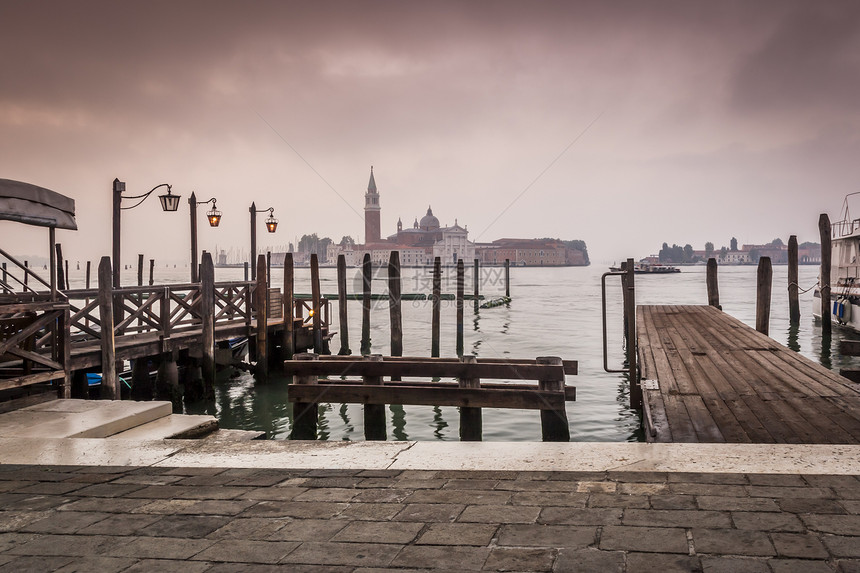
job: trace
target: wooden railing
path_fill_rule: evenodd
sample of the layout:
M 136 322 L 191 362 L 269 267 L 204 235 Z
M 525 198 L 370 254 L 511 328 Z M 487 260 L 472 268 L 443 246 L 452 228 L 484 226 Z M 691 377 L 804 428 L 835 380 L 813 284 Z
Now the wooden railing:
M 0 390 L 59 380 L 58 397 L 70 397 L 70 376 L 67 368 L 70 358 L 70 347 L 68 334 L 69 306 L 64 302 L 42 301 L 0 305 Z
M 565 374 L 577 374 L 577 363 L 554 357 L 541 357 L 534 360 L 512 360 L 478 359 L 473 356 L 465 356 L 461 359 L 406 357 L 356 356 L 321 356 L 314 354 L 300 354 L 284 363 L 285 372 L 296 377 L 288 389 L 289 401 L 294 403 L 292 439 L 315 439 L 317 432 L 317 403 L 360 403 L 365 405 L 365 439 L 386 439 L 384 404 L 455 406 L 460 408 L 460 439 L 473 441 L 481 439 L 481 421 L 480 408 L 540 409 L 543 441 L 569 441 L 570 437 L 565 407 L 567 400 L 575 400 L 575 388 L 565 386 Z M 401 381 L 405 377 L 419 377 L 419 381 Z M 487 379 L 516 381 L 487 383 Z M 443 377 L 457 381 L 442 382 Z

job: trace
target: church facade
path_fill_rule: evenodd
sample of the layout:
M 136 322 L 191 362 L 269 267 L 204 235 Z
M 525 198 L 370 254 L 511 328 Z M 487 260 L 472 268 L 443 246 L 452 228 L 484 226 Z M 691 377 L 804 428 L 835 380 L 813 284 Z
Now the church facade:
M 369 254 L 373 265 L 378 266 L 388 264 L 391 251 L 399 251 L 401 267 L 417 267 L 433 265 L 435 257 L 439 257 L 443 266 L 456 265 L 458 260 L 463 259 L 467 263 L 473 261 L 475 254 L 475 245 L 468 240 L 468 228 L 459 226 L 456 218 L 454 225 L 443 227 L 429 205 L 426 214 L 418 221 L 417 216 L 411 227 L 404 228 L 402 220 L 398 219 L 396 232 L 383 239 L 381 235 L 381 211 L 380 198 L 372 167 L 365 197 L 364 217 L 365 221 L 365 240 L 364 244 L 334 246 L 332 255 L 344 254 L 347 264 L 353 266 L 361 265 L 365 253 Z

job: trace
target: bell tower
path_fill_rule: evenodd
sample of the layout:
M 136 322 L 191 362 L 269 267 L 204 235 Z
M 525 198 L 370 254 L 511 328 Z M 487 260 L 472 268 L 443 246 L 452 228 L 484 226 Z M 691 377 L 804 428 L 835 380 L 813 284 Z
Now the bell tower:
M 365 244 L 378 243 L 381 239 L 380 210 L 379 198 L 373 172 L 373 168 L 371 165 L 371 171 L 367 191 L 365 195 L 365 213 L 364 217 L 365 221 Z

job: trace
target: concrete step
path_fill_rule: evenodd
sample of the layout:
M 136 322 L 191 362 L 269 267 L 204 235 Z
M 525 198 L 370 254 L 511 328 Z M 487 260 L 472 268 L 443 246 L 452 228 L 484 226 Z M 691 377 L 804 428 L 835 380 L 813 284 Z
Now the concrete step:
M 164 439 L 191 439 L 203 437 L 218 429 L 218 422 L 213 416 L 205 415 L 191 415 L 171 414 L 167 416 L 110 436 L 107 439 L 155 440 Z
M 104 438 L 170 415 L 172 411 L 171 403 L 162 401 L 137 402 L 133 401 L 81 400 L 69 399 L 50 401 L 7 413 L 0 414 L 0 437 L 65 438 Z

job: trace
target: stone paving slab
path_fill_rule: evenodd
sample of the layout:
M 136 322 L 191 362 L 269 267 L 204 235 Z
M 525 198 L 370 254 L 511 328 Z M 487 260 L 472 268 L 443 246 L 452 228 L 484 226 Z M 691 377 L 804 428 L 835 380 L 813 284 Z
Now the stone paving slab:
M 856 475 L 632 472 L 475 472 L 446 470 L 280 469 L 149 467 L 32 466 L 0 464 L 0 571 L 96 571 L 103 572 L 170 571 L 193 573 L 288 571 L 363 573 L 378 571 L 564 571 L 757 572 L 762 573 L 860 571 L 860 480 Z M 262 492 L 289 492 L 283 497 Z

